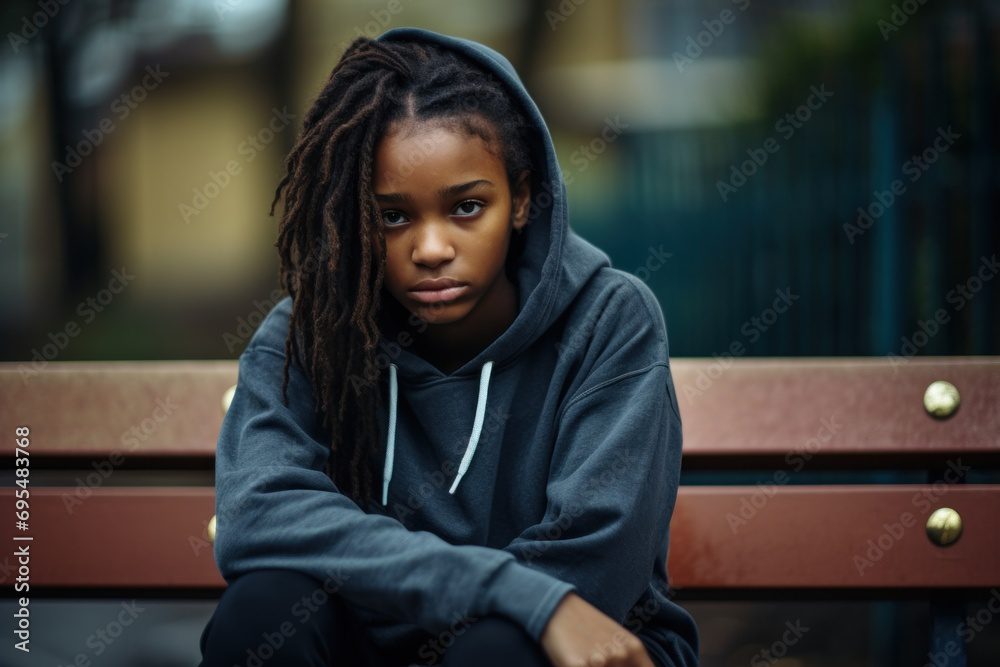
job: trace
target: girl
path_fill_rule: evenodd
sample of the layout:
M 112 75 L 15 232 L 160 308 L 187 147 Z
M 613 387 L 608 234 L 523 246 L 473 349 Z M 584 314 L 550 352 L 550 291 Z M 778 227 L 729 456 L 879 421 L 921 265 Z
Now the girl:
M 669 365 L 665 323 L 657 300 L 644 282 L 611 266 L 608 256 L 569 228 L 564 181 L 545 122 L 508 60 L 485 45 L 421 29 L 399 28 L 351 43 L 308 113 L 271 207 L 285 197 L 278 241 L 281 283 L 289 295 L 269 313 L 240 357 L 238 386 L 219 435 L 216 464 L 216 562 L 228 586 L 201 638 L 204 665 L 213 665 L 392 665 L 643 666 L 697 665 L 698 637 L 691 615 L 669 600 L 665 560 L 681 459 L 681 423 Z

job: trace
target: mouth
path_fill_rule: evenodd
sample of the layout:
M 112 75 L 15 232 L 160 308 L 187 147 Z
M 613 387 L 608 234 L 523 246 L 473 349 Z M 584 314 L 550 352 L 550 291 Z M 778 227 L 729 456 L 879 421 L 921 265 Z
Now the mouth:
M 466 292 L 469 287 L 467 284 L 459 284 L 450 286 L 433 289 L 435 288 L 414 289 L 409 291 L 410 295 L 415 299 L 423 303 L 439 303 L 448 302 L 454 300 Z

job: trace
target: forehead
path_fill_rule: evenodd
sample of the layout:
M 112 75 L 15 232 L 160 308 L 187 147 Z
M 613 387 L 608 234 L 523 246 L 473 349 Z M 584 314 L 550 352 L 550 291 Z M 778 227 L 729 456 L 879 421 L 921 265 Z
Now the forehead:
M 373 187 L 376 192 L 411 190 L 422 193 L 426 189 L 436 190 L 440 186 L 478 179 L 497 180 L 505 177 L 505 166 L 492 145 L 476 135 L 470 133 L 459 125 L 440 121 L 411 121 L 390 127 L 376 145 L 373 178 Z

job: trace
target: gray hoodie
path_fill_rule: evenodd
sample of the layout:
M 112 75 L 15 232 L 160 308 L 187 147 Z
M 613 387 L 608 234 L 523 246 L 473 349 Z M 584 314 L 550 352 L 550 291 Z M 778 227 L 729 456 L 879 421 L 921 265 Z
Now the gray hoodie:
M 670 369 L 665 321 L 656 297 L 643 281 L 611 266 L 608 256 L 570 229 L 564 181 L 547 126 L 511 64 L 501 54 L 481 44 L 416 28 L 395 28 L 378 39 L 419 39 L 453 48 L 488 69 L 508 85 L 543 138 L 546 187 L 535 193 L 521 261 L 515 269 L 520 311 L 508 329 L 462 367 L 447 375 L 407 348 L 408 339 L 382 336 L 378 351 L 385 368 L 379 380 L 386 406 L 377 417 L 382 434 L 370 453 L 382 475 L 380 498 L 363 509 L 340 492 L 322 469 L 329 458 L 329 444 L 314 413 L 311 387 L 298 364 L 290 366 L 289 407 L 281 401 L 281 378 L 292 299 L 286 297 L 271 310 L 240 356 L 238 385 L 218 438 L 216 465 L 216 562 L 226 581 L 255 568 L 289 568 L 313 575 L 353 607 L 379 646 L 448 632 L 491 613 L 514 619 L 537 641 L 561 600 L 572 590 L 639 637 L 660 665 L 697 665 L 699 636 L 691 615 L 669 599 L 665 560 L 680 471 L 681 421 Z

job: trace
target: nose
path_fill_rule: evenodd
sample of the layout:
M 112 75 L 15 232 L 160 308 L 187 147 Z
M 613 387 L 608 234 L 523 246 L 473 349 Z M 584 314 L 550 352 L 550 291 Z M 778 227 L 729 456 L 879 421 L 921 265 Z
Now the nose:
M 455 248 L 448 231 L 448 221 L 439 221 L 431 220 L 417 226 L 414 236 L 411 258 L 414 263 L 432 267 L 455 258 Z

